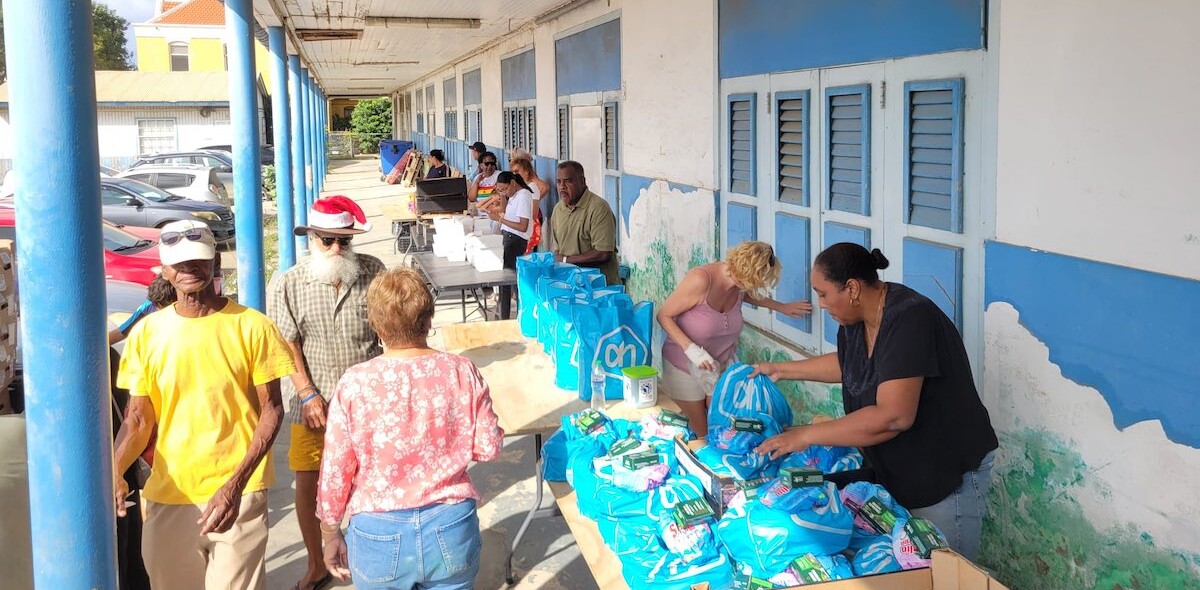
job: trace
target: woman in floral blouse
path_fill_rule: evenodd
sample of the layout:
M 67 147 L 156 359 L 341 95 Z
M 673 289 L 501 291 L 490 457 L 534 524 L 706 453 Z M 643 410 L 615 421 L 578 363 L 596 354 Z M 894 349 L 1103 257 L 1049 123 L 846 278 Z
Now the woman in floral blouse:
M 319 484 L 317 515 L 321 522 L 325 565 L 342 581 L 351 576 L 358 589 L 404 589 L 432 585 L 446 589 L 471 588 L 479 568 L 481 541 L 476 505 L 479 496 L 466 471 L 472 461 L 491 461 L 500 455 L 503 433 L 493 412 L 489 389 L 474 364 L 467 358 L 430 349 L 426 343 L 435 307 L 424 282 L 410 269 L 395 269 L 378 275 L 367 292 L 368 321 L 384 343 L 384 355 L 350 368 L 340 380 L 329 407 Z M 351 517 L 345 537 L 339 526 L 347 514 Z

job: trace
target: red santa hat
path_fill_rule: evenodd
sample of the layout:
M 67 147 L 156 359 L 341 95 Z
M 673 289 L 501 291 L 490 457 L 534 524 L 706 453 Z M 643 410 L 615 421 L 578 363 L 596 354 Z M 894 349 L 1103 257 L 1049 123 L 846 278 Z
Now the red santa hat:
M 363 233 L 370 230 L 371 226 L 360 206 L 346 196 L 338 195 L 316 200 L 308 213 L 307 226 L 299 226 L 294 229 L 295 235 L 305 235 L 310 231 L 324 234 L 341 235 L 351 235 Z

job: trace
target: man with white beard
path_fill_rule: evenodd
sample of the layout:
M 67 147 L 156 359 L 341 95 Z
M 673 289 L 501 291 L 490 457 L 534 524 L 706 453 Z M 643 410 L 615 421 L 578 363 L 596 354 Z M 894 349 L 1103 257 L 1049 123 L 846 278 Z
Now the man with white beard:
M 328 401 L 345 369 L 382 354 L 379 339 L 368 323 L 366 301 L 367 288 L 376 275 L 385 270 L 384 264 L 375 257 L 353 252 L 352 236 L 368 231 L 370 226 L 361 208 L 345 195 L 316 200 L 308 214 L 308 225 L 295 228 L 296 235 L 308 235 L 310 249 L 308 257 L 273 280 L 271 305 L 268 310 L 290 348 L 297 370 L 290 378 L 296 392 L 288 407 L 291 419 L 289 465 L 296 475 L 296 515 L 308 556 L 307 571 L 296 587 L 302 590 L 314 590 L 327 586 L 332 579 L 324 565 L 319 524 L 315 511 L 318 476 L 324 444 L 324 429 Z

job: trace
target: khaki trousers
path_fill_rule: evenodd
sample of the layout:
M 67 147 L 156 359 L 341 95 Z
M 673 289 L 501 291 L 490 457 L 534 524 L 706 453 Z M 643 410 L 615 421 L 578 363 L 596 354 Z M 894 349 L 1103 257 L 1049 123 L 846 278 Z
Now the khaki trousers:
M 170 505 L 146 501 L 145 518 L 142 547 L 144 559 L 153 588 L 176 590 L 265 590 L 265 557 L 268 533 L 267 510 L 267 491 L 259 491 L 243 495 L 239 515 L 233 526 L 226 532 L 201 535 L 197 522 L 207 505 Z

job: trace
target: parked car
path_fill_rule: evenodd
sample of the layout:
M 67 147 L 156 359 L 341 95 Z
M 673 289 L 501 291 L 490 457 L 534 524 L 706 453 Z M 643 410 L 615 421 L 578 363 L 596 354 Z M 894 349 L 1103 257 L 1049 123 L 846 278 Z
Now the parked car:
M 264 145 L 260 147 L 260 165 L 274 165 L 275 156 L 273 146 L 269 145 Z M 204 146 L 196 149 L 203 150 L 217 150 L 232 154 L 233 150 L 231 145 L 227 144 L 217 145 Z
M 187 219 L 197 219 L 206 223 L 212 231 L 219 246 L 228 246 L 234 242 L 234 216 L 229 207 L 223 205 L 186 199 L 130 178 L 101 179 L 101 205 L 104 219 L 117 224 L 149 228 L 157 228 L 172 221 Z
M 152 165 L 169 165 L 192 164 L 210 167 L 215 169 L 218 177 L 230 195 L 233 195 L 233 171 L 232 158 L 229 153 L 217 150 L 195 150 L 191 151 L 167 152 L 140 157 L 128 168 L 130 169 Z
M 105 273 L 107 279 L 130 282 L 147 287 L 158 273 L 160 264 L 157 239 L 152 239 L 136 235 L 106 221 L 102 226 L 104 251 Z M 0 202 L 0 239 L 16 240 L 15 211 L 12 200 L 6 199 Z
M 116 178 L 128 178 L 148 184 L 173 194 L 192 200 L 216 203 L 227 205 L 232 204 L 224 184 L 218 177 L 216 168 L 190 164 L 149 164 L 126 170 L 118 174 Z
M 112 177 L 119 173 L 116 169 L 101 165 L 99 167 L 100 173 L 100 177 L 104 178 L 108 177 Z

